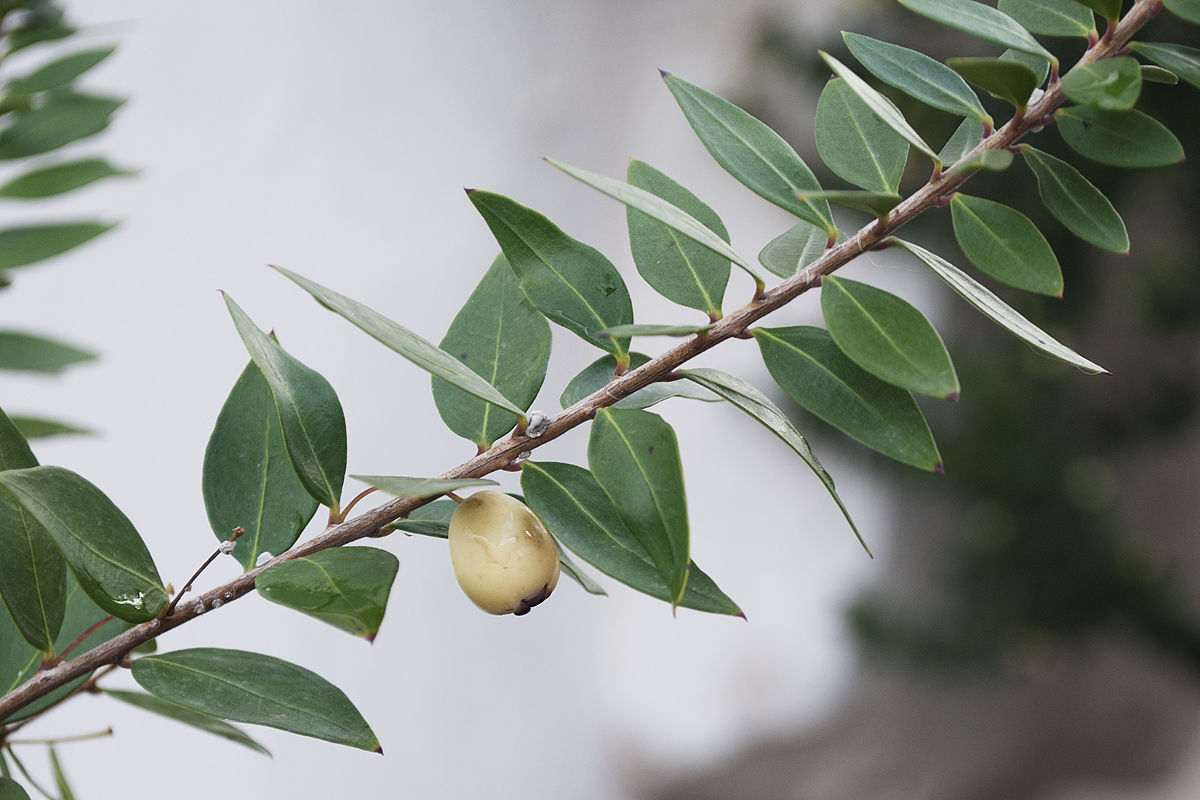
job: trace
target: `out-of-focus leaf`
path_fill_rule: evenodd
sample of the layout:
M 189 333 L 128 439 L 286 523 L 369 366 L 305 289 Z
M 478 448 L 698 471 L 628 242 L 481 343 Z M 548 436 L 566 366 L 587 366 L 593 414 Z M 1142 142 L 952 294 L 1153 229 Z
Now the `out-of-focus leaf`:
M 271 337 L 263 333 L 229 296 L 225 294 L 225 301 L 239 335 L 272 390 L 279 415 L 288 454 L 298 478 L 312 497 L 336 514 L 340 509 L 340 498 L 346 469 L 347 449 L 345 418 L 335 391 L 325 378 L 290 355 Z
M 633 323 L 632 303 L 625 283 L 612 263 L 597 250 L 569 236 L 543 215 L 504 196 L 479 190 L 469 190 L 469 197 L 495 236 L 529 300 L 547 317 L 593 344 L 616 355 L 621 361 L 627 358 L 628 339 L 597 339 L 594 332 L 617 325 Z
M 1168 70 L 1157 66 L 1149 65 L 1141 65 L 1140 70 L 1143 82 L 1150 82 L 1174 85 L 1179 82 L 1179 76 Z
M 1165 7 L 1173 13 L 1183 19 L 1194 24 L 1200 25 L 1200 0 L 1164 0 Z M 1107 0 L 1110 2 L 1115 2 L 1118 0 Z
M 984 130 L 980 123 L 972 119 L 965 119 L 958 127 L 940 151 L 939 156 L 945 164 L 949 165 L 958 163 L 965 155 L 976 147 L 982 142 Z
M 588 463 L 593 476 L 609 497 L 623 522 L 645 550 L 668 588 L 672 605 L 677 606 L 682 598 L 688 578 L 689 554 L 689 530 L 682 467 L 674 431 L 660 416 L 642 410 L 616 410 L 605 408 L 598 411 L 592 425 L 588 448 Z
M 293 468 L 286 445 L 275 398 L 267 381 L 253 360 L 242 372 L 219 414 L 205 452 L 202 474 L 202 491 L 210 525 L 218 540 L 225 541 L 238 526 L 245 531 L 236 541 L 233 555 L 246 570 L 253 568 L 260 554 L 266 552 L 277 555 L 290 549 L 316 511 L 318 503 L 308 492 Z
M 497 485 L 495 481 L 487 479 L 437 479 L 394 476 L 352 475 L 351 477 L 392 495 L 417 499 L 436 497 L 462 488 Z
M 7 55 L 40 43 L 64 39 L 76 33 L 76 29 L 65 23 L 63 9 L 49 3 L 37 3 L 28 8 L 27 15 L 6 37 Z
M 903 198 L 898 194 L 848 190 L 827 190 L 798 196 L 809 199 L 821 199 L 838 205 L 872 214 L 880 219 L 886 219 L 888 214 Z
M 372 547 L 342 547 L 322 551 L 270 567 L 256 577 L 255 584 L 258 593 L 268 600 L 304 613 L 354 635 L 373 641 L 382 622 L 391 588 L 400 563 L 391 553 Z
M 904 389 L 942 399 L 956 399 L 960 390 L 959 382 L 945 346 L 937 332 L 921 312 L 901 298 L 866 284 L 830 275 L 823 278 L 821 285 L 821 304 L 828 331 L 841 350 L 854 362 L 875 376 Z
M 20 785 L 10 778 L 6 777 L 0 777 L 0 800 L 30 800 L 29 796 Z
M 652 384 L 637 391 L 611 406 L 618 409 L 645 409 L 672 397 L 681 397 L 709 402 L 719 401 L 719 397 L 684 381 L 676 380 Z M 560 395 L 560 406 L 565 409 L 601 389 L 613 379 L 617 362 L 610 356 L 605 356 L 595 361 L 575 376 Z M 631 354 L 630 368 L 637 368 L 650 360 L 649 356 L 636 352 Z
M 59 800 L 76 800 L 75 796 L 67 780 L 58 758 L 55 746 L 49 745 L 49 758 L 53 775 L 59 795 Z
M 1135 42 L 1131 46 L 1134 51 L 1162 67 L 1170 71 L 1194 86 L 1200 88 L 1200 50 L 1176 44 L 1141 42 Z
M 829 245 L 828 239 L 823 231 L 807 222 L 800 221 L 767 244 L 758 255 L 760 263 L 769 270 L 780 277 L 789 278 L 821 257 Z
M 95 431 L 59 421 L 25 416 L 14 416 L 10 418 L 13 423 L 26 439 L 37 439 L 63 435 L 95 435 Z
M 8 82 L 7 91 L 13 94 L 32 94 L 58 88 L 71 82 L 109 57 L 116 50 L 115 46 L 76 52 L 46 64 L 27 75 Z
M 991 119 L 972 90 L 960 76 L 941 63 L 917 51 L 854 33 L 843 32 L 843 38 L 851 53 L 876 77 L 929 106 L 982 123 Z
M 60 374 L 70 366 L 97 358 L 97 354 L 60 342 L 24 333 L 12 331 L 0 331 L 0 369 L 51 374 Z
M 999 0 L 998 10 L 1006 14 L 1032 34 L 1042 35 L 1086 38 L 1089 33 L 1096 30 L 1095 20 L 1092 12 L 1073 0 Z
M 710 330 L 714 325 L 710 323 L 699 325 L 677 324 L 639 324 L 619 326 L 598 332 L 597 336 L 604 338 L 620 337 L 651 336 L 684 337 Z
M 98 488 L 77 474 L 59 467 L 39 466 L 0 472 L 0 485 L 48 532 L 85 592 L 104 611 L 127 622 L 138 623 L 153 619 L 167 603 L 167 595 L 149 551 L 130 521 Z
M 70 94 L 56 97 L 45 105 L 16 115 L 11 124 L 0 130 L 0 160 L 22 158 L 53 151 L 70 143 L 99 133 L 107 127 L 113 114 L 124 103 L 123 99 L 109 98 Z
M 998 10 L 972 0 L 900 0 L 901 4 L 919 14 L 988 42 L 1040 56 L 1056 62 L 1055 57 L 1039 44 L 1027 30 L 1006 14 Z
M 103 689 L 104 694 L 115 699 L 151 713 L 182 723 L 214 735 L 242 745 L 270 757 L 270 752 L 242 730 L 216 717 L 197 712 L 146 693 L 125 690 Z
M 1161 123 L 1138 111 L 1104 111 L 1084 106 L 1074 106 L 1061 109 L 1056 114 L 1057 126 L 1066 143 L 1082 155 L 1101 163 L 1124 167 L 1149 167 L 1164 166 L 1180 162 L 1184 157 L 1184 151 L 1177 138 Z
M 947 61 L 948 66 L 972 84 L 986 91 L 993 96 L 1006 101 L 1023 111 L 1033 91 L 1039 84 L 1038 78 L 1034 71 L 1020 63 L 1000 59 L 980 58 L 952 58 Z
M 1020 212 L 995 202 L 957 193 L 951 201 L 952 219 L 956 238 L 964 253 L 975 266 L 993 278 L 1020 289 L 1050 296 L 1061 296 L 1063 285 L 1061 270 L 1051 247 L 1033 223 Z
M 17 177 L 0 186 L 0 198 L 31 199 L 57 196 L 108 177 L 120 177 L 136 175 L 136 171 L 117 169 L 101 158 L 88 158 L 33 170 Z
M 1077 236 L 1103 249 L 1123 254 L 1129 251 L 1129 240 L 1124 223 L 1108 199 L 1070 164 L 1027 145 L 1022 145 L 1020 150 L 1025 161 L 1036 177 L 1041 198 L 1053 215 Z
M 0 230 L 0 270 L 26 266 L 59 255 L 87 242 L 115 227 L 116 223 L 107 224 L 93 221 L 46 224 L 12 227 Z
M 441 350 L 456 358 L 521 409 L 528 409 L 543 385 L 553 338 L 547 320 L 524 295 L 519 280 L 501 254 L 495 260 L 453 321 L 440 344 Z M 485 449 L 515 426 L 517 417 L 435 376 L 432 380 L 433 397 L 439 414 L 451 431 Z
M 672 595 L 650 556 L 621 518 L 609 497 L 588 470 L 569 464 L 546 462 L 524 462 L 521 483 L 527 501 L 553 534 L 569 549 L 607 575 L 639 591 L 667 602 L 672 602 Z M 740 610 L 694 562 L 690 567 L 686 587 L 679 605 L 701 611 L 730 615 L 742 615 Z
M 812 172 L 790 145 L 765 124 L 726 100 L 668 73 L 663 73 L 663 78 L 697 136 L 719 164 L 742 184 L 769 201 L 824 230 L 830 239 L 837 234 L 827 203 L 802 203 L 796 199 L 796 191 L 820 191 L 820 186 Z
M 358 711 L 342 691 L 311 671 L 271 656 L 242 651 L 212 648 L 196 648 L 138 658 L 133 662 L 132 673 L 135 680 L 153 695 L 195 711 L 228 720 L 271 727 L 368 751 L 381 752 L 378 740 Z
M 1140 67 L 1135 58 L 1127 57 L 1109 58 L 1073 67 L 1062 79 L 1061 84 L 1064 94 L 1072 101 L 1089 107 L 1110 111 L 1124 111 L 1132 108 L 1140 96 L 1142 77 Z
M 989 149 L 981 152 L 970 158 L 960 160 L 948 171 L 951 175 L 981 170 L 996 172 L 1005 170 L 1012 164 L 1013 158 L 1012 152 L 1006 149 Z
M 817 106 L 815 124 L 815 139 L 819 154 L 831 170 L 844 179 L 870 192 L 895 194 L 904 170 L 909 148 L 907 141 L 881 120 L 871 108 L 840 79 L 832 79 L 825 84 Z
M 826 331 L 815 327 L 800 326 L 785 328 L 759 328 L 752 331 L 760 347 L 765 364 L 778 385 L 806 410 L 871 448 L 898 461 L 929 471 L 941 471 L 941 458 L 922 414 L 909 393 L 868 373 L 846 357 Z
M 913 254 L 969 303 L 982 313 L 1039 351 L 1091 373 L 1108 373 L 1105 369 L 1079 355 L 1055 340 L 1002 301 L 993 293 L 944 259 L 910 242 L 894 239 L 895 243 Z

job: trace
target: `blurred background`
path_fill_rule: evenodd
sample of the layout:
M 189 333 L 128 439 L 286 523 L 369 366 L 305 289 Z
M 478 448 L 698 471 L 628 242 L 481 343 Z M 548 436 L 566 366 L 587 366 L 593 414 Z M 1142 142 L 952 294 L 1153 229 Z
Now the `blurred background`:
M 115 737 L 59 748 L 79 797 L 167 791 L 182 797 L 384 793 L 396 797 L 757 798 L 1191 798 L 1200 784 L 1197 599 L 1197 338 L 1200 315 L 1195 162 L 1153 171 L 1100 170 L 1071 157 L 1127 219 L 1133 254 L 1114 257 L 1073 239 L 1037 204 L 1024 166 L 973 181 L 972 192 L 1011 204 L 1035 220 L 1060 254 L 1068 291 L 1063 301 L 1004 295 L 1048 331 L 1114 373 L 1098 379 L 1056 367 L 973 317 L 926 269 L 889 253 L 860 258 L 845 274 L 903 295 L 937 322 L 964 382 L 959 404 L 926 408 L 946 461 L 947 478 L 899 471 L 792 407 L 877 557 L 868 560 L 818 481 L 783 445 L 733 408 L 673 400 L 657 408 L 677 429 L 685 462 L 695 559 L 746 612 L 747 622 L 669 608 L 601 577 L 610 597 L 593 598 L 569 582 L 527 618 L 484 616 L 457 589 L 442 541 L 396 535 L 382 541 L 402 562 L 387 616 L 373 646 L 252 596 L 163 637 L 162 649 L 212 645 L 257 650 L 302 664 L 344 688 L 380 736 L 384 758 L 260 728 L 274 760 L 98 697 L 82 697 L 27 728 L 30 737 L 84 733 L 113 724 Z M 89 43 L 119 42 L 118 53 L 87 77 L 86 89 L 131 97 L 106 133 L 72 147 L 142 170 L 137 179 L 104 182 L 57 201 L 5 205 L 4 223 L 101 214 L 121 227 L 71 254 L 19 273 L 0 297 L 2 325 L 74 342 L 102 356 L 57 378 L 3 373 L 0 403 L 9 414 L 38 413 L 95 429 L 99 435 L 40 440 L 38 458 L 79 471 L 107 492 L 143 533 L 165 579 L 179 585 L 214 548 L 200 496 L 201 457 L 216 414 L 247 359 L 216 291 L 222 289 L 338 389 L 349 424 L 351 473 L 434 476 L 474 453 L 438 423 L 426 375 L 320 308 L 264 265 L 278 263 L 372 306 L 436 342 L 498 250 L 461 188 L 497 190 L 548 214 L 570 234 L 603 250 L 625 274 L 640 322 L 684 321 L 685 315 L 638 280 L 627 249 L 624 209 L 540 162 L 543 155 L 617 177 L 634 156 L 676 178 L 722 214 L 738 251 L 750 256 L 789 225 L 789 216 L 746 191 L 709 159 L 658 77 L 657 67 L 730 98 L 775 126 L 816 169 L 811 117 L 826 73 L 816 49 L 844 56 L 838 30 L 850 29 L 943 56 L 987 53 L 986 46 L 925 23 L 892 2 L 652 1 L 361 3 L 176 2 L 73 0 L 65 5 Z M 1169 124 L 1190 152 L 1200 135 L 1192 88 L 1148 86 L 1141 107 Z M 597 353 L 559 329 L 547 379 L 534 408 L 553 411 L 563 385 Z M 703 362 L 771 388 L 752 342 L 728 342 Z M 943 213 L 916 222 L 910 236 L 961 263 Z M 905 113 L 936 147 L 951 133 L 953 120 L 905 104 Z M 587 433 L 579 430 L 545 448 L 539 458 L 583 463 Z M 820 324 L 815 295 L 775 315 L 771 324 Z M 1197 44 L 1183 24 L 1163 18 L 1149 37 Z M 725 298 L 728 309 L 748 300 L 753 286 L 736 275 Z M 214 586 L 239 568 L 224 558 L 203 579 Z M 1037 147 L 1062 155 L 1053 130 L 1037 136 Z M 927 177 L 915 160 L 906 179 L 913 188 Z

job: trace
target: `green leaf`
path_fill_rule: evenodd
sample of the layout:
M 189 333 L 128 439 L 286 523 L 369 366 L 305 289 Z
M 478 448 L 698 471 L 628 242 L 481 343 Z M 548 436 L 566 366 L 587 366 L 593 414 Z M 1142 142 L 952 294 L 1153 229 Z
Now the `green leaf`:
M 1185 20 L 1194 24 L 1200 25 L 1200 0 L 1164 0 L 1164 4 L 1166 8 L 1177 16 Z M 1111 2 L 1116 2 L 1116 0 L 1108 0 Z
M 995 202 L 962 194 L 954 194 L 951 204 L 953 226 L 956 238 L 965 255 L 981 271 L 1002 282 L 1020 289 L 1050 296 L 1061 296 L 1063 289 L 1061 270 L 1052 249 L 1035 225 L 1020 212 Z
M 1093 10 L 1098 13 L 1107 20 L 1112 21 L 1119 19 L 1122 4 L 1122 0 L 1074 0 L 1077 2 Z
M 265 377 L 252 360 L 242 372 L 219 414 L 205 452 L 202 474 L 202 491 L 210 525 L 218 540 L 225 541 L 237 526 L 246 531 L 236 540 L 233 555 L 246 570 L 253 568 L 260 554 L 265 552 L 277 555 L 290 549 L 316 511 L 318 504 L 310 495 L 292 467 L 274 395 Z
M 646 551 L 659 574 L 667 585 L 672 605 L 678 606 L 688 580 L 689 550 L 689 530 L 682 467 L 674 431 L 661 417 L 646 411 L 603 408 L 598 411 L 592 424 L 588 447 L 588 462 L 593 476 L 609 497 L 623 522 Z
M 871 554 L 836 490 L 833 479 L 820 463 L 807 442 L 787 417 L 756 387 L 731 375 L 714 369 L 700 367 L 681 371 L 686 378 L 714 392 L 756 420 L 778 437 L 799 455 L 822 482 L 840 509 L 863 548 Z
M 972 119 L 965 119 L 958 127 L 943 147 L 939 155 L 944 164 L 956 164 L 968 153 L 980 144 L 984 137 L 984 130 L 981 124 Z
M 812 172 L 791 146 L 769 127 L 740 108 L 717 96 L 668 73 L 663 73 L 663 78 L 697 136 L 720 166 L 753 192 L 802 219 L 823 229 L 830 239 L 837 234 L 827 203 L 800 203 L 794 195 L 799 191 L 817 191 L 821 188 Z
M 825 329 L 799 326 L 786 328 L 756 328 L 752 332 L 759 345 L 765 364 L 778 385 L 806 410 L 871 448 L 898 461 L 929 471 L 942 471 L 941 459 L 924 418 L 910 394 L 873 376 L 855 364 L 843 353 Z
M 1066 143 L 1082 155 L 1098 162 L 1120 167 L 1152 167 L 1169 165 L 1183 161 L 1184 151 L 1177 138 L 1161 123 L 1138 111 L 1104 111 L 1083 106 L 1059 109 L 1056 115 L 1059 130 Z
M 387 526 L 392 529 L 416 534 L 441 538 L 447 538 L 449 526 L 452 515 L 458 504 L 449 498 L 435 500 L 412 511 L 408 517 L 397 520 Z
M 1061 80 L 1062 91 L 1069 99 L 1077 103 L 1094 108 L 1111 111 L 1124 111 L 1132 108 L 1141 94 L 1142 78 L 1139 63 L 1131 56 L 1105 59 L 1073 67 Z
M 0 186 L 0 197 L 19 199 L 35 199 L 60 195 L 108 177 L 122 177 L 135 175 L 137 171 L 117 169 L 101 158 L 88 158 L 36 169 L 19 176 Z
M 907 122 L 903 116 L 893 104 L 842 63 L 832 56 L 822 51 L 817 51 L 836 75 L 844 80 L 847 88 L 861 99 L 878 118 L 918 150 L 932 159 L 936 165 L 941 166 L 941 161 L 937 155 Z
M 628 339 L 597 339 L 594 332 L 614 326 L 633 323 L 632 303 L 624 281 L 612 263 L 597 250 L 570 237 L 543 215 L 504 196 L 479 190 L 469 190 L 469 197 L 491 230 L 516 274 L 527 297 L 546 317 L 623 360 L 627 357 Z
M 125 101 L 121 99 L 69 94 L 56 96 L 44 106 L 16 114 L 12 123 L 0 131 L 0 160 L 22 158 L 53 151 L 70 143 L 99 133 L 107 127 L 113 114 Z
M 660 196 L 635 185 L 560 163 L 551 159 L 544 160 L 580 181 L 625 204 L 629 210 L 640 212 L 703 247 L 721 260 L 717 270 L 724 270 L 726 281 L 728 268 L 723 261 L 733 261 L 761 284 L 762 280 L 755 268 L 733 250 L 719 232 L 709 227 L 698 219 Z M 682 275 L 683 280 L 694 285 L 697 279 L 694 275 Z M 693 288 L 689 285 L 687 293 L 694 301 Z
M 0 493 L 0 575 L 0 594 L 12 620 L 26 641 L 38 650 L 51 653 L 63 621 L 66 603 L 66 565 L 57 548 L 41 524 L 5 493 Z M 24 469 L 39 466 L 26 440 L 4 412 L 0 410 L 0 470 Z
M 6 777 L 0 777 L 0 800 L 30 800 L 29 796 L 20 785 L 10 778 Z
M 872 214 L 883 221 L 891 210 L 903 199 L 899 194 L 846 190 L 828 190 L 798 195 L 801 199 L 820 199 L 849 208 Z
M 962 78 L 943 64 L 917 51 L 857 34 L 843 32 L 843 38 L 850 51 L 865 68 L 881 80 L 932 107 L 982 123 L 991 123 L 991 119 L 974 93 Z
M 35 4 L 22 4 L 29 6 L 28 16 L 7 36 L 7 54 L 11 54 L 30 46 L 44 42 L 61 40 L 78 32 L 63 21 L 64 15 L 63 10 L 48 3 L 37 3 Z
M 49 749 L 49 758 L 60 800 L 76 800 L 75 796 L 68 783 L 57 756 L 54 746 L 50 744 Z
M 504 409 L 524 420 L 524 411 L 509 400 L 499 391 L 462 362 L 409 330 L 362 304 L 281 267 L 274 268 L 305 290 L 322 306 L 344 318 L 375 339 L 431 374 L 480 399 Z
M 132 673 L 135 680 L 151 694 L 189 709 L 231 721 L 262 725 L 368 751 L 382 752 L 377 739 L 361 715 L 342 691 L 311 671 L 270 656 L 243 651 L 211 648 L 195 648 L 139 658 L 133 662 Z
M 542 386 L 552 345 L 552 334 L 547 320 L 525 297 L 519 281 L 503 255 L 499 255 L 456 316 L 439 347 L 479 376 L 520 409 L 528 409 Z M 433 397 L 440 416 L 450 430 L 485 450 L 517 424 L 517 417 L 435 376 L 432 380 Z
M 759 262 L 769 270 L 780 277 L 789 278 L 821 257 L 829 245 L 828 239 L 822 230 L 806 222 L 800 221 L 767 244 L 758 255 Z
M 866 284 L 826 275 L 821 281 L 821 305 L 828 332 L 846 355 L 866 371 L 900 388 L 941 399 L 957 399 L 960 385 L 949 355 L 939 335 L 923 314 L 901 298 Z
M 1005 51 L 1000 55 L 999 60 L 1023 65 L 1033 71 L 1037 79 L 1036 85 L 1040 87 L 1044 85 L 1048 77 L 1050 69 L 1050 63 L 1042 57 L 1010 49 Z
M 907 141 L 893 130 L 841 79 L 834 79 L 827 82 L 821 93 L 816 112 L 815 139 L 818 151 L 828 167 L 840 177 L 870 192 L 895 194 L 906 163 L 909 147 Z
M 1006 149 L 990 149 L 979 152 L 975 156 L 958 161 L 947 173 L 956 174 L 972 172 L 981 170 L 996 172 L 1003 171 L 1012 165 L 1013 157 L 1012 152 Z
M 24 333 L 12 331 L 0 331 L 0 369 L 49 374 L 61 374 L 71 365 L 97 359 L 96 353 L 80 349 L 64 343 Z
M 1057 64 L 1057 59 L 1037 42 L 1029 32 L 1005 13 L 971 0 L 900 0 L 901 4 L 913 11 L 933 20 L 981 39 L 1001 46 L 1041 56 Z
M 53 420 L 23 416 L 15 416 L 11 417 L 13 423 L 26 439 L 37 439 L 63 435 L 95 435 L 94 431 L 66 423 Z
M 1040 82 L 1034 71 L 1027 66 L 1018 62 L 1000 59 L 980 58 L 952 58 L 947 61 L 948 65 L 970 83 L 986 91 L 993 96 L 1010 103 L 1023 112 L 1031 95 Z
M 190 726 L 219 737 L 242 745 L 270 757 L 270 752 L 241 729 L 215 717 L 197 712 L 146 693 L 125 690 L 103 689 L 104 694 L 115 699 L 143 710 Z
M 618 409 L 645 409 L 672 397 L 681 397 L 709 402 L 719 401 L 719 397 L 684 381 L 676 380 L 655 383 L 640 389 L 611 406 Z M 565 409 L 603 388 L 613 379 L 617 362 L 609 355 L 595 361 L 575 376 L 560 395 L 560 406 Z M 635 352 L 630 354 L 631 358 L 630 368 L 637 368 L 649 361 L 651 357 Z
M 380 549 L 368 547 L 344 547 L 321 551 L 310 556 L 298 558 L 270 567 L 256 577 L 255 584 L 258 593 L 269 601 L 297 610 L 336 627 L 373 642 L 381 624 L 399 564 L 395 556 Z
M 714 327 L 713 323 L 699 325 L 677 324 L 640 324 L 617 326 L 613 328 L 597 332 L 597 336 L 603 338 L 645 336 L 657 336 L 680 337 L 688 336 L 708 331 Z
M 77 474 L 59 467 L 39 466 L 0 472 L 0 485 L 47 531 L 86 593 L 104 611 L 127 622 L 138 623 L 153 619 L 167 603 L 167 596 L 151 556 L 131 522 L 98 488 Z
M 10 94 L 23 94 L 28 95 L 51 90 L 68 84 L 109 57 L 116 50 L 115 45 L 104 48 L 76 52 L 41 66 L 33 72 L 23 77 L 14 79 L 8 83 L 7 90 Z
M 1052 214 L 1077 236 L 1103 249 L 1124 254 L 1128 253 L 1130 244 L 1124 223 L 1108 199 L 1070 164 L 1027 145 L 1022 145 L 1021 154 L 1037 179 L 1040 198 Z
M 1072 0 L 999 0 L 998 10 L 1006 14 L 1031 33 L 1041 35 L 1085 38 L 1096 29 L 1093 13 Z
M 571 464 L 526 461 L 522 466 L 521 483 L 527 502 L 552 533 L 581 558 L 611 577 L 639 591 L 667 602 L 672 602 L 672 595 L 649 554 L 623 521 L 609 497 L 589 471 Z M 690 567 L 686 586 L 679 605 L 696 610 L 727 615 L 742 615 L 740 610 L 694 562 Z
M 600 596 L 607 596 L 606 590 L 574 562 L 560 541 L 552 533 L 552 538 L 557 549 L 562 572 L 576 582 L 589 594 Z
M 279 415 L 287 451 L 297 476 L 312 497 L 330 508 L 335 516 L 340 509 L 340 498 L 346 469 L 347 449 L 345 418 L 335 391 L 325 378 L 290 355 L 271 337 L 262 333 L 230 296 L 224 295 L 225 301 L 241 339 L 272 390 Z
M 1200 88 L 1200 50 L 1176 44 L 1136 42 L 1131 45 L 1134 51 L 1160 66 L 1174 73 L 1192 85 Z
M 1157 66 L 1147 65 L 1140 65 L 1140 71 L 1143 82 L 1150 82 L 1174 85 L 1179 82 L 1179 76 L 1168 70 Z
M 22 267 L 57 256 L 89 241 L 115 227 L 116 223 L 107 224 L 89 221 L 81 222 L 46 224 L 12 227 L 0 230 L 0 270 Z
M 639 273 L 659 293 L 676 303 L 705 312 L 713 319 L 721 317 L 721 305 L 730 273 L 730 259 L 689 238 L 680 238 L 673 227 L 630 206 L 627 210 L 627 221 L 632 255 Z M 729 242 L 728 231 L 717 214 L 688 190 L 646 163 L 631 158 L 627 171 L 627 183 L 661 198 L 694 218 L 723 242 Z
M 1108 373 L 1105 369 L 1079 355 L 1055 340 L 998 298 L 995 294 L 947 261 L 917 245 L 894 238 L 895 243 L 913 254 L 969 303 L 982 313 L 1039 351 L 1091 373 Z
M 353 478 L 392 495 L 414 499 L 421 499 L 439 496 L 462 488 L 498 485 L 495 481 L 487 479 L 439 479 L 392 476 L 352 475 Z

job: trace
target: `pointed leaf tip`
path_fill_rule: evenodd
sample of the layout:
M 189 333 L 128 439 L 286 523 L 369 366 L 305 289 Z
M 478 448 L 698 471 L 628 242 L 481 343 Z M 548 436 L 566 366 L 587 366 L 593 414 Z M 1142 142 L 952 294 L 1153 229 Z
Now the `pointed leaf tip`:
M 660 77 L 665 79 L 671 76 L 673 74 L 669 72 L 660 68 L 659 67 Z
M 375 748 L 374 752 L 380 754 L 381 756 L 385 754 L 384 753 L 382 746 Z
M 944 461 L 939 461 L 936 465 L 933 471 L 938 474 L 944 476 L 945 474 Z
M 472 193 L 476 191 L 476 190 L 477 189 L 473 188 L 464 187 L 464 191 L 467 195 L 471 195 Z
M 944 399 L 951 402 L 958 402 L 961 393 L 956 391 L 951 393 L 947 395 Z

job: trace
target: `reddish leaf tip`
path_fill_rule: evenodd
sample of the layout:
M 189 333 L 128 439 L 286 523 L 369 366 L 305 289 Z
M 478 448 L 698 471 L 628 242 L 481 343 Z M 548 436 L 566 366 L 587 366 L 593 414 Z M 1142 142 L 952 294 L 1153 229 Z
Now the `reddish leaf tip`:
M 940 475 L 945 475 L 944 462 L 939 460 L 932 471 Z
M 376 638 L 378 631 L 371 633 L 367 634 L 365 637 L 369 644 L 373 644 Z
M 748 621 L 748 620 L 744 612 L 739 611 L 735 616 L 740 617 L 744 621 Z
M 954 391 L 947 395 L 946 395 L 944 399 L 951 402 L 957 402 L 960 397 L 960 391 Z
M 373 752 L 377 753 L 381 755 L 384 755 L 383 747 L 379 746 Z
M 660 75 L 662 79 L 666 79 L 673 74 L 659 68 Z
M 464 191 L 468 196 L 477 190 L 474 188 L 470 188 L 464 187 Z

